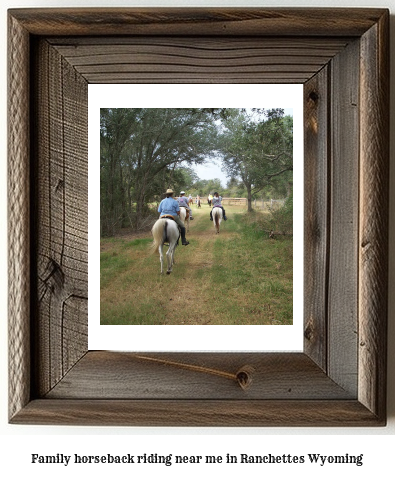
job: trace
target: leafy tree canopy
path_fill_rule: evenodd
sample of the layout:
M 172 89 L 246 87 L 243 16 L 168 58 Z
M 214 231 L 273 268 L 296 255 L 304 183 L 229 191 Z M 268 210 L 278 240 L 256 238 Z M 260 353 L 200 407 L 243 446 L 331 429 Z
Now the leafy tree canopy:
M 230 111 L 223 123 L 224 126 L 220 141 L 220 150 L 223 156 L 223 163 L 229 177 L 240 178 L 246 188 L 249 202 L 249 211 L 251 207 L 251 199 L 259 192 L 265 189 L 281 188 L 292 183 L 293 157 L 293 118 L 289 116 L 284 117 L 283 109 L 263 110 L 265 109 L 239 110 L 235 109 Z

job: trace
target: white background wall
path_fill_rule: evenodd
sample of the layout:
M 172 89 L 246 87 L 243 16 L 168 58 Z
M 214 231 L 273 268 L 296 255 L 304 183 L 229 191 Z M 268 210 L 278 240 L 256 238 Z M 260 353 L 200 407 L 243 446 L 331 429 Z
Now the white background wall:
M 392 82 L 394 81 L 395 49 L 395 0 L 373 1 L 337 1 L 316 0 L 301 2 L 279 0 L 275 2 L 259 1 L 197 1 L 191 2 L 179 0 L 156 1 L 63 1 L 3 0 L 1 7 L 0 28 L 1 41 L 0 54 L 0 92 L 1 96 L 0 143 L 0 383 L 0 433 L 3 437 L 0 452 L 0 474 L 5 477 L 21 474 L 44 477 L 56 474 L 62 476 L 85 476 L 89 473 L 96 476 L 107 476 L 114 472 L 118 477 L 145 476 L 155 473 L 164 476 L 199 476 L 203 473 L 217 474 L 246 472 L 251 476 L 262 476 L 276 472 L 288 472 L 295 476 L 332 476 L 334 472 L 356 476 L 370 476 L 382 472 L 387 477 L 391 472 L 395 441 L 395 361 L 394 286 L 394 273 L 395 269 L 394 250 L 390 252 L 388 410 L 389 414 L 387 428 L 331 428 L 233 429 L 123 428 L 41 427 L 11 426 L 7 424 L 7 283 L 6 200 L 6 147 L 7 141 L 6 118 L 6 49 L 7 39 L 6 12 L 8 8 L 27 7 L 92 7 L 109 6 L 113 7 L 132 6 L 157 7 L 161 6 L 276 7 L 388 7 L 392 13 L 391 22 Z M 306 455 L 313 452 L 325 455 L 363 454 L 363 466 L 347 465 L 235 465 L 180 465 L 176 466 L 152 465 L 138 468 L 133 466 L 85 465 L 31 465 L 31 453 L 46 455 L 66 454 L 70 455 L 119 454 L 151 454 L 218 455 L 248 453 L 252 455 L 279 454 Z M 395 221 L 394 216 L 395 193 L 394 168 L 391 168 L 390 244 L 394 244 Z M 391 97 L 391 121 L 394 125 L 395 107 L 393 91 Z M 394 165 L 394 139 L 391 143 L 391 165 Z

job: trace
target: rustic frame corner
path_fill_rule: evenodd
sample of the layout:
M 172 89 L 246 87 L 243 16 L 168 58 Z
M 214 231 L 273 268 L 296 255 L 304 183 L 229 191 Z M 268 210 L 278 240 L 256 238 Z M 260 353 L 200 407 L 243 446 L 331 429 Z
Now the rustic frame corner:
M 17 9 L 9 11 L 8 74 L 9 154 L 9 422 L 23 424 L 165 426 L 384 426 L 386 422 L 386 367 L 388 254 L 389 82 L 389 11 L 384 9 Z M 304 83 L 305 204 L 305 274 L 304 353 L 159 353 L 143 354 L 87 350 L 87 84 L 116 82 L 299 83 Z

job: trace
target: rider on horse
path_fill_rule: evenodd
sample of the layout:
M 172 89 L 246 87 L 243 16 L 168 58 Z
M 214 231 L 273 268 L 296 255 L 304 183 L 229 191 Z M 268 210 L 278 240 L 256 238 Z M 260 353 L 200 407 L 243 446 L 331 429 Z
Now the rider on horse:
M 160 218 L 168 216 L 172 216 L 173 218 L 180 228 L 181 231 L 182 245 L 188 245 L 190 242 L 186 240 L 185 233 L 185 227 L 179 216 L 180 214 L 180 208 L 178 203 L 173 197 L 174 192 L 170 189 L 167 189 L 166 193 L 166 198 L 162 200 L 158 208 L 158 212 L 160 213 Z
M 191 220 L 195 219 L 192 217 L 192 210 L 189 206 L 189 202 L 185 195 L 185 192 L 183 191 L 180 192 L 180 196 L 177 200 L 180 207 L 185 207 L 189 212 L 189 216 L 190 220 Z
M 221 203 L 222 199 L 223 198 L 219 196 L 218 192 L 215 192 L 212 201 L 213 208 L 215 207 L 219 207 L 222 209 L 223 213 L 223 218 L 226 222 L 227 218 L 225 214 L 225 210 L 223 207 Z M 212 210 L 214 209 L 211 209 L 210 214 L 210 220 L 212 221 L 213 219 L 212 214 Z

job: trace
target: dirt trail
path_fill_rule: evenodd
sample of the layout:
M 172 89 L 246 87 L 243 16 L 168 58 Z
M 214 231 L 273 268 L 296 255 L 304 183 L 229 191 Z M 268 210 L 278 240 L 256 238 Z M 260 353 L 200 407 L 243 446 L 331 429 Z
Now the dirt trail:
M 191 268 L 203 268 L 213 264 L 213 256 L 211 250 L 212 244 L 217 239 L 228 240 L 236 234 L 229 231 L 221 224 L 220 234 L 216 234 L 213 224 L 208 218 L 199 211 L 196 215 L 196 218 L 191 222 L 189 234 L 187 236 L 192 242 L 193 253 L 189 254 L 189 263 Z M 206 226 L 204 230 L 194 230 L 194 224 L 201 227 L 204 222 Z
M 190 245 L 185 247 L 180 246 L 176 254 L 176 261 L 185 261 L 187 256 L 187 277 L 181 279 L 190 280 L 201 271 L 206 271 L 206 278 L 201 278 L 201 273 L 195 282 L 190 282 L 187 291 L 176 290 L 167 306 L 168 317 L 172 317 L 172 322 L 176 321 L 182 324 L 195 325 L 210 324 L 212 315 L 208 312 L 210 308 L 209 298 L 211 294 L 209 292 L 213 286 L 212 282 L 211 269 L 214 263 L 213 251 L 212 248 L 214 241 L 218 240 L 225 241 L 230 240 L 236 237 L 237 233 L 227 230 L 227 225 L 222 220 L 220 233 L 216 234 L 213 223 L 209 219 L 209 213 L 210 209 L 207 205 L 199 209 L 193 208 L 194 220 L 190 222 L 190 230 L 186 237 L 190 241 Z M 172 270 L 175 275 L 177 272 L 177 262 Z
M 100 293 L 102 323 L 133 324 L 193 325 L 216 324 L 289 324 L 292 318 L 292 248 L 283 242 L 267 241 L 262 249 L 260 241 L 252 241 L 245 233 L 243 218 L 237 217 L 245 211 L 238 207 L 226 207 L 229 220 L 221 223 L 220 233 L 216 234 L 213 223 L 209 219 L 209 206 L 205 205 L 200 209 L 193 207 L 194 219 L 191 223 L 187 238 L 191 243 L 187 246 L 178 245 L 175 255 L 176 262 L 170 275 L 160 273 L 159 255 L 151 249 L 152 237 L 149 230 L 144 233 L 133 234 L 126 230 L 119 238 L 102 240 L 102 260 L 101 279 L 103 286 Z M 285 269 L 280 265 L 284 261 Z
M 213 245 L 218 241 L 224 242 L 236 239 L 238 235 L 232 222 L 232 216 L 236 210 L 228 213 L 229 221 L 222 221 L 220 233 L 216 234 L 213 223 L 209 218 L 210 207 L 203 205 L 201 209 L 193 208 L 194 220 L 190 222 L 189 232 L 186 236 L 190 243 L 187 247 L 180 245 L 176 248 L 175 259 L 172 275 L 160 274 L 159 254 L 154 257 L 148 248 L 123 247 L 125 243 L 138 239 L 152 239 L 151 231 L 136 233 L 125 231 L 113 241 L 102 241 L 101 251 L 125 258 L 134 264 L 133 268 L 127 267 L 119 271 L 110 285 L 101 291 L 101 301 L 111 308 L 113 304 L 123 304 L 127 307 L 133 308 L 133 304 L 143 304 L 151 310 L 154 303 L 158 314 L 157 320 L 164 324 L 179 324 L 198 325 L 214 323 L 213 310 L 214 286 L 213 268 L 215 262 Z

